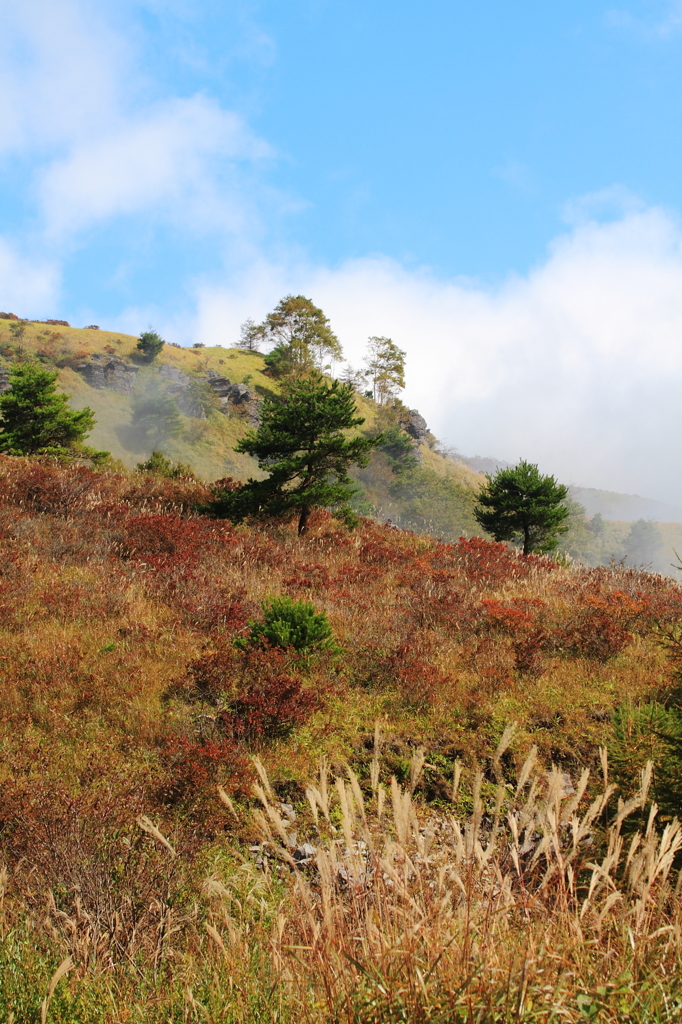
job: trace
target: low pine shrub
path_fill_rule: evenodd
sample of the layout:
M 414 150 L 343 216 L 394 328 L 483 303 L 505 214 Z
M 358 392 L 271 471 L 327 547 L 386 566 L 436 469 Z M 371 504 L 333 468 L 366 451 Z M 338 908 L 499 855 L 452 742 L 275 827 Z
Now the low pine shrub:
M 174 480 L 179 479 L 182 477 L 194 478 L 194 474 L 190 466 L 180 462 L 174 463 L 169 459 L 160 451 L 153 450 L 149 459 L 142 463 L 138 463 L 136 468 L 139 472 L 158 476 Z
M 641 773 L 648 760 L 653 764 L 652 795 L 664 821 L 682 814 L 682 710 L 676 705 L 668 707 L 656 700 L 637 706 L 623 704 L 614 711 L 612 723 L 613 732 L 609 745 L 610 761 L 614 775 L 624 793 L 629 794 L 637 787 Z
M 249 625 L 250 635 L 237 641 L 238 646 L 244 647 L 250 644 L 266 645 L 282 648 L 293 648 L 296 652 L 307 653 L 323 650 L 332 650 L 336 647 L 332 634 L 331 626 L 324 612 L 317 613 L 313 604 L 304 600 L 294 600 L 287 596 L 282 596 L 263 602 L 263 619 L 259 621 L 250 620 Z

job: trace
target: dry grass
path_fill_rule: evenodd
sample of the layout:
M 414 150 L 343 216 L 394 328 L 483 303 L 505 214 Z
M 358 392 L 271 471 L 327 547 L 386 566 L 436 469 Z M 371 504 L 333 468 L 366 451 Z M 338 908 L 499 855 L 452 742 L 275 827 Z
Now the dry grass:
M 379 781 L 379 759 L 376 755 L 369 794 L 352 771 L 329 782 L 326 764 L 307 795 L 316 824 L 316 850 L 304 867 L 292 857 L 289 824 L 266 783 L 256 788 L 264 810 L 256 814 L 264 841 L 265 865 L 285 864 L 291 873 L 291 896 L 273 922 L 270 943 L 279 981 L 299 1019 L 358 1022 L 431 1021 L 673 1021 L 682 1013 L 682 990 L 678 980 L 682 945 L 679 899 L 680 875 L 674 868 L 682 837 L 677 820 L 657 831 L 655 805 L 635 830 L 622 830 L 646 805 L 651 765 L 643 771 L 640 791 L 627 802 L 619 801 L 613 822 L 604 820 L 614 787 L 609 785 L 606 752 L 602 752 L 604 789 L 589 799 L 587 770 L 574 787 L 559 770 L 542 771 L 532 750 L 513 788 L 500 778 L 491 804 L 482 798 L 483 778 L 479 772 L 472 780 L 473 808 L 467 819 L 444 814 L 426 816 L 411 797 L 424 763 L 423 751 L 414 755 L 410 785 L 403 790 L 392 778 L 388 793 Z M 228 886 L 214 878 L 206 884 L 214 903 L 207 929 L 229 963 L 247 956 L 240 902 Z M 508 730 L 496 753 L 497 768 L 511 734 Z M 456 791 L 462 776 L 458 768 L 453 784 Z
M 353 534 L 322 513 L 302 542 L 288 524 L 238 528 L 195 515 L 193 505 L 208 495 L 204 485 L 52 467 L 4 457 L 0 462 L 0 857 L 7 869 L 0 949 L 0 1018 L 67 1021 L 387 1021 L 676 1020 L 679 926 L 671 865 L 679 840 L 678 825 L 641 815 L 642 794 L 619 821 L 618 800 L 630 800 L 641 765 L 631 765 L 632 785 L 605 797 L 599 750 L 610 742 L 614 707 L 665 698 L 677 684 L 676 671 L 655 639 L 656 622 L 674 630 L 682 612 L 682 589 L 670 579 L 633 571 L 566 567 L 479 540 L 448 545 L 364 521 Z M 302 662 L 288 654 L 247 655 L 233 646 L 264 598 L 283 593 L 309 599 L 328 614 L 342 654 Z M 286 676 L 305 689 L 290 735 L 236 729 L 224 709 L 248 687 L 251 703 Z M 295 806 L 298 836 L 317 847 L 316 862 L 290 872 L 281 803 Z M 260 825 L 252 815 L 253 754 L 264 765 Z M 272 833 L 265 871 L 257 867 L 249 851 L 267 824 Z M 197 664 L 220 667 L 214 690 L 197 687 Z M 322 754 L 334 771 L 325 792 L 324 777 L 308 786 Z M 74 964 L 46 1001 L 50 980 L 68 956 Z M 562 773 L 569 774 L 581 798 L 562 790 Z M 526 779 L 523 766 L 533 747 L 538 758 Z M 217 798 L 218 785 L 233 803 L 236 817 Z M 138 820 L 159 829 L 172 851 Z

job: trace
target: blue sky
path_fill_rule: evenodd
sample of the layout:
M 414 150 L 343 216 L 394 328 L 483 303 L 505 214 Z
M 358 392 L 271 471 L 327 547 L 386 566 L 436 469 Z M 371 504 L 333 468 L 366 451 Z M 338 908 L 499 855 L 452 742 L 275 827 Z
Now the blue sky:
M 171 340 L 232 343 L 245 316 L 262 317 L 287 290 L 304 291 L 325 308 L 355 364 L 370 333 L 390 334 L 408 351 L 408 402 L 421 407 L 441 437 L 466 452 L 530 458 L 576 482 L 682 501 L 682 467 L 669 449 L 682 426 L 676 407 L 682 376 L 681 114 L 682 2 L 626 0 L 619 6 L 596 3 L 367 0 L 265 0 L 261 3 L 208 0 L 118 0 L 5 0 L 0 7 L 0 307 L 28 317 L 51 317 L 135 332 L 153 323 Z

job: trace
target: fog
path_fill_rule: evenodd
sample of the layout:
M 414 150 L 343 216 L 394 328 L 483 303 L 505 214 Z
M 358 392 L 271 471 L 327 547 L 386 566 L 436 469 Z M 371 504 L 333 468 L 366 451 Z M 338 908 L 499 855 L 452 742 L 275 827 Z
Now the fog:
M 642 495 L 682 504 L 682 233 L 675 217 L 660 208 L 631 209 L 607 224 L 589 218 L 589 203 L 573 213 L 574 222 L 549 248 L 545 259 L 523 276 L 510 276 L 495 286 L 474 281 L 440 279 L 425 269 L 411 269 L 381 257 L 352 260 L 335 269 L 290 262 L 252 264 L 228 286 L 201 286 L 197 292 L 198 314 L 194 338 L 205 342 L 235 344 L 239 323 L 249 315 L 260 319 L 286 291 L 303 292 L 321 306 L 330 318 L 351 363 L 360 364 L 368 335 L 390 335 L 407 353 L 407 388 L 403 399 L 425 415 L 434 434 L 465 454 L 492 455 L 510 462 L 525 457 L 568 483 Z

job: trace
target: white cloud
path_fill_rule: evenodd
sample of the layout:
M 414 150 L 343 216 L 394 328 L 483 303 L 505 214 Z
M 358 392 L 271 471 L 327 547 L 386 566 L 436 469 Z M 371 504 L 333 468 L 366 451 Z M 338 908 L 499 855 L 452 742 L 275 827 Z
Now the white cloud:
M 58 292 L 59 280 L 59 271 L 56 264 L 21 256 L 7 240 L 0 238 L 0 303 L 3 312 L 13 312 L 20 316 L 30 315 L 39 316 L 46 310 L 55 299 Z
M 73 0 L 6 0 L 0 7 L 0 32 L 3 42 L 3 54 L 0 69 L 0 151 L 9 152 L 33 150 L 44 151 L 52 146 L 71 142 L 98 128 L 117 111 L 125 81 L 131 83 L 130 48 L 121 35 L 95 13 L 94 6 Z
M 240 322 L 248 316 L 261 317 L 289 289 L 309 295 L 325 310 L 355 365 L 361 360 L 368 334 L 388 334 L 407 351 L 407 401 L 425 414 L 436 435 L 468 454 L 493 454 L 513 462 L 521 456 L 537 462 L 566 481 L 682 502 L 682 235 L 679 224 L 662 210 L 652 209 L 630 213 L 610 224 L 584 222 L 554 242 L 545 261 L 522 277 L 512 277 L 496 290 L 468 282 L 440 280 L 426 272 L 414 272 L 381 257 L 350 261 L 337 269 L 256 265 L 230 288 L 205 288 L 199 290 L 197 341 L 234 343 Z
M 132 13 L 136 0 L 127 0 L 108 10 L 85 0 L 9 0 L 0 6 L 0 33 L 3 39 L 3 59 L 0 68 L 0 152 L 31 160 L 32 197 L 37 200 L 48 245 L 64 240 L 72 233 L 111 218 L 143 212 L 153 223 L 248 234 L 258 222 L 257 205 L 263 198 L 254 179 L 246 182 L 254 165 L 272 152 L 236 115 L 205 95 L 158 97 L 159 86 L 144 73 L 141 30 Z M 274 191 L 264 200 L 269 206 L 283 204 Z
M 269 147 L 253 135 L 238 116 L 200 95 L 185 99 L 171 99 L 108 126 L 106 132 L 77 144 L 65 158 L 51 164 L 43 174 L 40 191 L 48 232 L 58 234 L 83 227 L 111 217 L 138 212 L 163 212 L 165 221 L 236 231 L 243 227 L 250 205 L 238 184 L 235 162 L 260 160 L 270 154 Z

